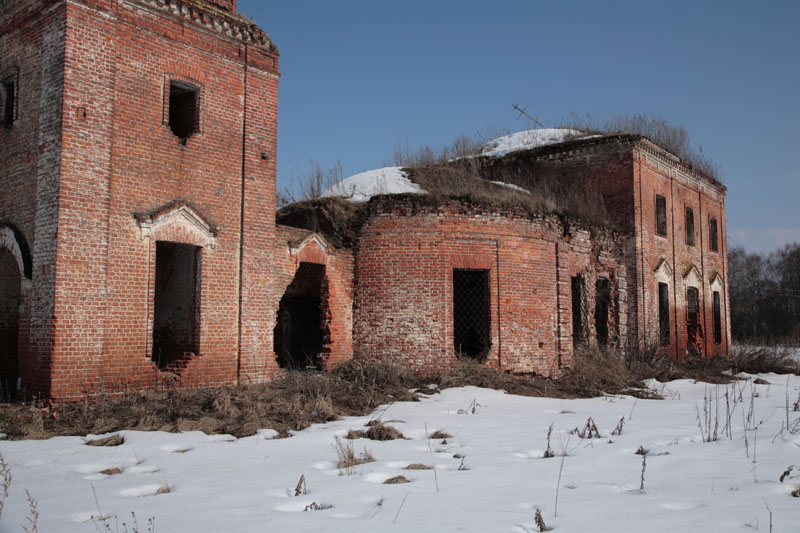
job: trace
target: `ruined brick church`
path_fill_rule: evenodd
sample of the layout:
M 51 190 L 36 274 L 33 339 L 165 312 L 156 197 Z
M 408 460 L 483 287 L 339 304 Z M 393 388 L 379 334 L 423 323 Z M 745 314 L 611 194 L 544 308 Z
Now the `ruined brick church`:
M 18 391 L 66 401 L 90 395 L 169 386 L 194 387 L 263 381 L 294 365 L 329 369 L 349 359 L 395 362 L 424 373 L 442 369 L 464 356 L 512 372 L 554 376 L 571 365 L 576 348 L 655 344 L 663 354 L 680 359 L 693 352 L 709 356 L 727 353 L 730 341 L 724 187 L 644 137 L 635 135 L 596 136 L 548 145 L 499 164 L 515 164 L 518 171 L 570 181 L 600 197 L 614 218 L 613 228 L 595 226 L 561 216 L 490 207 L 451 198 L 437 201 L 414 195 L 379 195 L 363 205 L 356 234 L 346 243 L 323 227 L 276 223 L 276 165 L 279 52 L 266 33 L 235 11 L 236 0 L 0 0 L 0 375 L 5 398 Z

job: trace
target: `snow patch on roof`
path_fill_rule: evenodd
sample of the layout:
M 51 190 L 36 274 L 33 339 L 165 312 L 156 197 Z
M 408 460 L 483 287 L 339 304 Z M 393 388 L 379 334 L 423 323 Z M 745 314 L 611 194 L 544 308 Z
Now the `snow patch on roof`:
M 561 128 L 546 128 L 542 129 L 528 130 L 514 133 L 488 141 L 480 155 L 499 157 L 515 151 L 526 150 L 548 145 L 560 143 L 566 141 L 568 137 L 574 138 L 578 137 L 585 138 L 589 136 L 578 130 Z
M 401 167 L 385 167 L 360 173 L 349 177 L 333 185 L 322 193 L 321 197 L 341 197 L 353 202 L 364 202 L 377 195 L 410 193 L 421 194 L 427 194 L 424 190 L 410 180 Z
M 491 181 L 493 184 L 513 190 L 519 192 L 526 194 L 530 194 L 530 191 L 522 187 L 512 184 L 500 181 Z

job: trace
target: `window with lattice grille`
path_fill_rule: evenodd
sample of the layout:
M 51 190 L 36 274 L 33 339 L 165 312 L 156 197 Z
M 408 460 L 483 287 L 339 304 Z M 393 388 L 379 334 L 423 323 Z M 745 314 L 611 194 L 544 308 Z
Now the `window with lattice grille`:
M 718 232 L 717 221 L 715 217 L 711 217 L 709 221 L 710 247 L 711 251 L 718 252 Z
M 658 306 L 659 326 L 660 342 L 661 346 L 668 346 L 670 343 L 670 329 L 669 306 L 669 288 L 667 283 L 658 283 Z
M 660 195 L 656 195 L 656 227 L 658 235 L 667 236 L 667 225 L 666 202 L 666 198 Z
M 477 359 L 484 359 L 488 354 L 491 343 L 490 330 L 491 325 L 489 271 L 485 270 L 463 269 L 453 269 L 453 308 L 454 346 L 457 355 Z
M 719 346 L 722 342 L 722 333 L 721 310 L 721 300 L 719 291 L 713 291 L 713 327 L 714 343 Z
M 588 341 L 588 337 L 586 329 L 586 318 L 584 280 L 582 276 L 573 276 L 571 280 L 572 319 L 573 331 L 573 346 L 585 345 Z
M 695 227 L 694 222 L 693 209 L 689 207 L 685 207 L 685 222 L 686 240 L 686 244 L 693 246 L 695 245 Z

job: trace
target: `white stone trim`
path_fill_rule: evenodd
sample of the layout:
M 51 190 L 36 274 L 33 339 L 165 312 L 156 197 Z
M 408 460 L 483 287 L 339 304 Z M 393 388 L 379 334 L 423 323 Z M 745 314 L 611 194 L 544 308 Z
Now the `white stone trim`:
M 12 229 L 8 227 L 0 227 L 0 249 L 7 249 L 12 255 L 16 261 L 19 271 L 20 279 L 26 279 L 23 259 L 21 250 Z
M 670 285 L 672 284 L 673 276 L 673 270 L 667 260 L 662 258 L 654 270 L 655 279 L 659 282 L 666 283 Z
M 216 248 L 216 231 L 198 212 L 188 205 L 180 204 L 170 209 L 167 209 L 155 215 L 137 219 L 137 223 L 141 231 L 141 239 L 152 239 L 159 240 L 160 233 L 177 226 L 189 234 L 195 237 L 193 244 L 205 247 Z

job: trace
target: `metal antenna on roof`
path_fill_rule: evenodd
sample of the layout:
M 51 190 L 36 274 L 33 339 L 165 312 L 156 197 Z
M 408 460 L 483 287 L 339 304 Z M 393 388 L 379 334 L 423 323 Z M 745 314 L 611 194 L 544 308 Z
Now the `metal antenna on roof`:
M 535 125 L 537 125 L 542 128 L 546 127 L 538 121 L 538 117 L 535 118 L 526 113 L 526 112 L 530 105 L 526 105 L 523 110 L 516 104 L 512 104 L 512 108 L 519 112 L 519 114 L 516 118 L 516 120 L 524 116 Z

